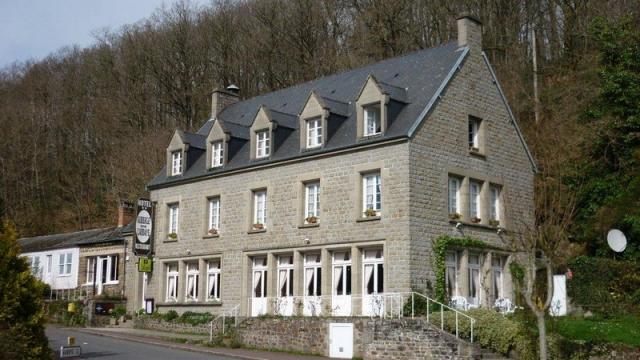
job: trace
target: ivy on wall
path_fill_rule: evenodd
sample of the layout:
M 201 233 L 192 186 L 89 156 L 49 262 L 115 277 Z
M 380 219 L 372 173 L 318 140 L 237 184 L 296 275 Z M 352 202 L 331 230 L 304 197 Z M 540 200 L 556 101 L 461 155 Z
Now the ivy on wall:
M 435 239 L 433 249 L 433 266 L 436 278 L 435 287 L 435 299 L 441 303 L 445 302 L 446 289 L 445 270 L 445 259 L 447 250 L 453 247 L 459 247 L 481 249 L 492 249 L 501 250 L 501 248 L 487 244 L 480 240 L 469 237 L 454 237 L 446 235 L 442 235 Z

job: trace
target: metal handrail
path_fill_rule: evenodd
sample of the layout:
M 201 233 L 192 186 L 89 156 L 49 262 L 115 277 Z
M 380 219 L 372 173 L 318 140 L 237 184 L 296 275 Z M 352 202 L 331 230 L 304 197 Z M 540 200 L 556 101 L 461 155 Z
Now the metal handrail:
M 234 316 L 234 325 L 237 326 L 238 322 L 238 316 L 240 305 L 241 304 L 237 304 L 236 306 L 223 312 L 210 321 L 210 334 L 209 341 L 212 342 L 213 340 L 213 324 L 220 319 L 222 320 L 222 333 L 225 334 L 226 323 L 225 321 L 227 316 Z
M 459 336 L 459 317 L 460 315 L 466 318 L 470 321 L 470 342 L 473 343 L 474 337 L 474 324 L 476 321 L 476 319 L 463 312 L 459 310 L 444 304 L 436 300 L 430 298 L 423 294 L 415 292 L 410 292 L 411 296 L 412 312 L 411 316 L 414 318 L 415 312 L 415 295 L 421 297 L 427 301 L 427 315 L 426 317 L 427 323 L 430 323 L 430 302 L 436 304 L 440 306 L 440 320 L 441 330 L 444 331 L 444 311 L 441 309 L 445 308 L 455 313 L 455 332 L 457 339 Z

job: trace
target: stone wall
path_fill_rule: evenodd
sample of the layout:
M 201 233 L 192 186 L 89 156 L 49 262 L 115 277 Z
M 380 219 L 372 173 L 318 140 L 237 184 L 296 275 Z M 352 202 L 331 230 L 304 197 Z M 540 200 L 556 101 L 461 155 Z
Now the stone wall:
M 172 321 L 167 321 L 144 316 L 146 317 L 134 317 L 134 328 L 141 329 L 163 331 L 174 333 L 191 334 L 204 334 L 208 335 L 210 331 L 210 323 L 194 325 Z M 214 323 L 214 332 L 221 330 L 221 323 Z

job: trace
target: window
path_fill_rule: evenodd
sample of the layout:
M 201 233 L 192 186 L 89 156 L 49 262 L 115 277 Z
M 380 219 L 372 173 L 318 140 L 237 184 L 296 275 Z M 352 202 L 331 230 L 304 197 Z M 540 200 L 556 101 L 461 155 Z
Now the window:
M 178 283 L 179 279 L 178 264 L 168 264 L 167 267 L 167 274 L 166 297 L 166 302 L 176 302 L 177 300 Z
M 373 173 L 369 174 L 363 175 L 363 210 L 364 216 L 380 216 L 381 210 L 381 182 L 380 173 Z
M 210 198 L 208 202 L 209 213 L 208 222 L 208 228 L 209 234 L 213 232 L 212 230 L 218 231 L 220 227 L 220 198 L 216 197 L 214 198 Z
M 63 253 L 59 254 L 59 260 L 58 264 L 59 268 L 59 275 L 65 275 L 63 276 L 69 275 L 71 274 L 72 260 L 72 256 L 73 254 L 69 252 L 70 253 Z
M 293 255 L 282 255 L 278 257 L 278 281 L 279 297 L 289 297 L 293 296 L 294 272 L 293 259 Z
M 211 260 L 207 262 L 207 301 L 220 301 L 220 285 L 221 275 L 220 264 L 220 260 Z
M 87 260 L 87 272 L 86 283 L 88 284 L 92 284 L 95 280 L 95 275 L 97 258 L 95 257 L 88 257 Z
M 118 259 L 119 259 L 118 255 L 112 255 L 107 258 L 109 263 L 109 272 L 107 276 L 107 281 L 110 282 L 117 282 L 118 280 Z
M 458 295 L 457 272 L 457 252 L 448 252 L 445 256 L 445 272 L 446 288 L 448 296 L 452 297 Z
M 182 173 L 182 151 L 175 151 L 171 153 L 172 157 L 172 168 L 171 174 L 172 176 L 179 175 Z
M 480 282 L 481 284 L 480 275 L 480 255 L 474 254 L 469 254 L 468 260 L 469 284 L 468 292 L 469 296 L 469 303 L 473 305 L 480 305 Z
M 448 192 L 449 193 L 448 197 L 449 213 L 451 216 L 455 215 L 459 217 L 461 213 L 460 196 L 461 180 L 456 177 L 449 177 Z
M 320 215 L 320 182 L 314 182 L 305 184 L 305 224 L 313 223 L 317 222 Z
M 480 219 L 481 211 L 480 206 L 481 204 L 480 199 L 481 185 L 478 181 L 470 180 L 469 183 L 469 216 L 471 220 L 476 222 Z
M 379 249 L 377 250 L 365 250 L 363 255 L 364 283 L 364 293 L 369 295 L 374 294 L 380 294 L 384 292 L 384 264 L 383 251 Z
M 501 189 L 499 186 L 495 185 L 491 185 L 490 189 L 491 195 L 491 205 L 490 203 L 491 214 L 490 219 L 495 221 L 499 221 L 500 219 L 500 197 Z
M 317 147 L 322 145 L 322 125 L 321 118 L 316 118 L 307 120 L 307 148 L 312 148 Z
M 179 226 L 179 204 L 170 204 L 169 206 L 168 204 L 169 212 L 169 216 L 168 233 L 171 238 L 171 234 L 177 235 L 178 234 Z
M 253 259 L 253 298 L 267 298 L 267 257 L 257 257 Z
M 504 297 L 503 276 L 503 268 L 504 264 L 503 259 L 504 258 L 493 255 L 492 258 L 492 294 L 495 299 L 499 299 Z
M 185 292 L 186 290 L 185 296 L 187 301 L 197 301 L 199 292 L 199 267 L 198 263 L 187 263 L 186 266 L 186 287 Z
M 38 277 L 42 276 L 41 275 L 40 261 L 40 257 L 38 256 L 33 256 L 35 257 L 31 257 L 31 267 L 32 275 Z
M 269 130 L 262 131 L 256 132 L 256 158 L 261 158 L 269 156 L 270 152 L 270 147 Z
M 51 274 L 52 268 L 52 255 L 47 255 L 46 258 L 46 274 L 49 275 Z
M 266 228 L 267 213 L 266 202 L 266 198 L 267 194 L 265 189 L 260 191 L 254 191 L 254 208 L 253 221 L 254 225 L 261 224 L 262 228 Z
M 321 269 L 321 259 L 320 254 L 306 254 L 304 260 L 305 282 L 305 296 L 322 296 L 321 285 L 321 277 L 322 273 Z
M 480 125 L 481 120 L 473 117 L 469 117 L 468 125 L 469 129 L 468 135 L 469 149 L 476 152 L 480 151 L 480 143 L 479 139 Z
M 333 255 L 333 295 L 351 295 L 351 265 L 350 252 L 346 251 L 344 252 L 335 252 Z
M 375 104 L 364 107 L 364 136 L 370 136 L 378 134 L 382 132 L 381 125 L 381 109 L 380 104 Z
M 224 165 L 224 143 L 221 141 L 216 142 L 212 143 L 212 153 L 211 151 L 212 156 L 211 160 L 212 162 L 211 166 L 214 167 L 218 167 Z

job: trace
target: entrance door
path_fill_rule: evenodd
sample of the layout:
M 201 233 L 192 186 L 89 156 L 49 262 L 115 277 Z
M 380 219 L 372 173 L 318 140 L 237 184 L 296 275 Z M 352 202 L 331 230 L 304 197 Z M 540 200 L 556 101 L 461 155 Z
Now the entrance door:
M 329 328 L 330 358 L 346 358 L 351 359 L 353 356 L 353 323 L 330 323 Z
M 96 278 L 97 281 L 96 286 L 96 294 L 98 295 L 102 294 L 103 290 L 103 285 L 107 282 L 108 264 L 107 257 L 97 257 Z
M 382 248 L 374 250 L 365 250 L 363 254 L 363 293 L 362 314 L 366 316 L 381 316 L 385 313 L 384 280 L 384 261 Z
M 289 316 L 293 315 L 294 302 L 293 293 L 294 268 L 293 263 L 293 255 L 282 255 L 278 257 L 278 288 L 279 294 L 275 306 L 275 310 L 276 314 L 284 316 Z
M 350 316 L 352 311 L 351 296 L 351 263 L 350 252 L 347 251 L 343 252 L 335 252 L 333 255 L 333 277 L 332 306 L 332 311 L 334 316 Z
M 262 315 L 267 313 L 267 257 L 258 257 L 253 259 L 252 293 L 251 304 L 251 316 L 257 316 Z

